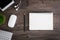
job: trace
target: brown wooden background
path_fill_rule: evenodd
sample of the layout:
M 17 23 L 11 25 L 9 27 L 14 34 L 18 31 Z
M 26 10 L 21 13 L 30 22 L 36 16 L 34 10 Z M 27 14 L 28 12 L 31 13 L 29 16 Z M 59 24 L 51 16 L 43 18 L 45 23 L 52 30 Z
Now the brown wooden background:
M 23 4 L 22 8 L 21 8 L 17 11 L 16 12 L 12 5 L 10 8 L 3 12 L 4 15 L 6 15 L 6 20 L 5 24 L 1 25 L 0 28 L 2 30 L 4 30 L 9 31 L 14 33 L 12 40 L 60 40 L 60 0 L 23 0 Z M 28 14 L 26 17 L 26 31 L 24 32 L 23 28 L 24 30 L 24 14 L 27 14 L 30 12 L 31 11 L 44 11 L 42 12 L 47 11 L 52 11 L 54 14 L 53 18 L 54 17 L 53 19 L 54 29 L 53 31 L 48 31 L 50 30 L 46 31 L 28 31 L 28 18 L 27 20 L 28 16 Z M 11 14 L 13 14 L 17 15 L 18 18 L 16 24 L 14 28 L 9 28 L 7 24 L 8 24 L 8 21 Z M 17 2 L 18 0 L 15 1 Z

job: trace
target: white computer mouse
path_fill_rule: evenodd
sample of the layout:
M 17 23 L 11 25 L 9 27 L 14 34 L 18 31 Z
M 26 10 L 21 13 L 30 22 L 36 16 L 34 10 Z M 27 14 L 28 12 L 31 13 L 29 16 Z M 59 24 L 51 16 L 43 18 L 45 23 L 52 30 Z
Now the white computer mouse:
M 8 26 L 11 28 L 13 28 L 15 25 L 17 18 L 17 16 L 15 15 L 11 15 L 9 21 L 8 22 Z

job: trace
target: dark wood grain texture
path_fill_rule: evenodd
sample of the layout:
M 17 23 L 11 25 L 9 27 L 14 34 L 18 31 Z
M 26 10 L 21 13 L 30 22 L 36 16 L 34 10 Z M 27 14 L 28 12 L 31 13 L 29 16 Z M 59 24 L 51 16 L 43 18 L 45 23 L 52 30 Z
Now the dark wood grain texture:
M 6 22 L 5 22 L 6 23 L 0 26 L 0 28 L 1 30 L 6 30 L 6 31 L 9 31 L 14 33 L 13 36 L 12 40 L 60 40 L 60 0 L 44 0 L 42 1 L 42 0 L 27 0 L 27 1 L 24 0 L 23 2 L 25 3 L 28 3 L 28 6 L 27 5 L 22 7 L 24 7 L 18 10 L 17 12 L 13 7 L 12 5 L 9 9 L 6 10 L 6 11 L 5 10 L 3 14 L 6 15 Z M 44 30 L 42 31 L 40 30 L 40 31 L 30 31 L 28 29 L 29 26 L 28 26 L 28 19 L 27 18 L 28 18 L 28 15 L 25 14 L 28 14 L 29 12 L 31 12 L 31 11 L 52 11 L 55 14 L 53 15 L 53 25 L 54 25 L 54 30 L 53 31 L 49 31 L 49 30 L 45 31 Z M 17 15 L 18 18 L 17 18 L 17 21 L 16 24 L 14 28 L 9 28 L 7 24 L 8 24 L 8 21 L 11 14 L 14 14 Z M 26 31 L 24 32 L 24 13 L 26 16 L 27 17 L 26 19 L 26 25 L 25 25 L 26 26 Z M 25 1 L 25 2 L 24 1 Z

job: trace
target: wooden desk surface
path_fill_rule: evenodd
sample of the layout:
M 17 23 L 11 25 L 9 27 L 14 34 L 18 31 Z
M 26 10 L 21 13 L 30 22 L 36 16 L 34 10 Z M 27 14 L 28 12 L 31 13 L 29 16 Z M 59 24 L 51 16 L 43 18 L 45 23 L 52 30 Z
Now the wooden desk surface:
M 4 30 L 9 31 L 14 33 L 12 40 L 60 40 L 60 1 L 58 0 L 42 0 L 44 1 L 40 0 L 28 0 L 28 6 L 27 6 L 23 8 L 19 9 L 19 11 L 15 11 L 15 10 L 12 6 L 3 13 L 5 16 L 6 14 L 6 20 L 5 24 L 1 25 L 0 28 L 2 30 Z M 55 14 L 54 15 L 53 18 L 54 16 L 53 20 L 54 24 L 53 22 L 54 26 L 54 30 L 52 31 L 28 31 L 28 29 L 25 30 L 27 31 L 24 32 L 23 28 L 24 30 L 23 26 L 24 28 L 24 16 L 22 15 L 27 14 L 28 14 L 28 12 L 32 11 L 51 11 Z M 11 29 L 12 28 L 9 28 L 7 24 L 8 24 L 8 21 L 11 14 L 13 14 L 17 15 L 18 18 L 16 23 L 15 27 Z M 28 27 L 28 22 L 26 25 L 27 27 L 26 28 Z M 26 20 L 28 21 L 27 18 Z

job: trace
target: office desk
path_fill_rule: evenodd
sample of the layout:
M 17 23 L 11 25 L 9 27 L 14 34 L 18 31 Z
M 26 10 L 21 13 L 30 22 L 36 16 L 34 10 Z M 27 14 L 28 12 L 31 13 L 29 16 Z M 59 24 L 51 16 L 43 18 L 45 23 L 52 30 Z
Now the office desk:
M 13 6 L 10 7 L 9 9 L 6 10 L 6 11 L 4 12 L 4 15 L 6 15 L 6 21 L 5 24 L 0 26 L 0 29 L 12 32 L 14 33 L 12 40 L 60 40 L 59 36 L 60 37 L 60 5 L 59 4 L 60 4 L 60 1 L 59 0 L 52 0 L 50 1 L 48 0 L 48 1 L 46 0 L 41 1 L 41 0 L 28 0 L 28 2 L 29 3 L 28 6 L 26 6 L 25 8 L 22 8 L 19 11 L 15 11 L 15 9 L 13 8 Z M 47 31 L 40 31 L 38 30 L 38 31 L 28 31 L 28 29 L 26 29 L 26 31 L 24 32 L 23 28 L 24 29 L 24 14 L 26 15 L 26 14 L 28 14 L 29 12 L 31 12 L 31 11 L 52 11 L 54 15 L 53 17 L 55 17 L 53 19 L 54 30 L 52 31 L 47 30 Z M 18 18 L 15 27 L 11 29 L 11 28 L 8 27 L 7 23 L 8 24 L 8 21 L 11 14 L 14 14 L 17 15 Z M 26 24 L 27 27 L 26 28 L 28 28 L 28 22 Z M 28 21 L 28 19 L 25 20 Z M 28 15 L 27 15 L 28 16 Z M 28 18 L 28 17 L 27 17 Z

